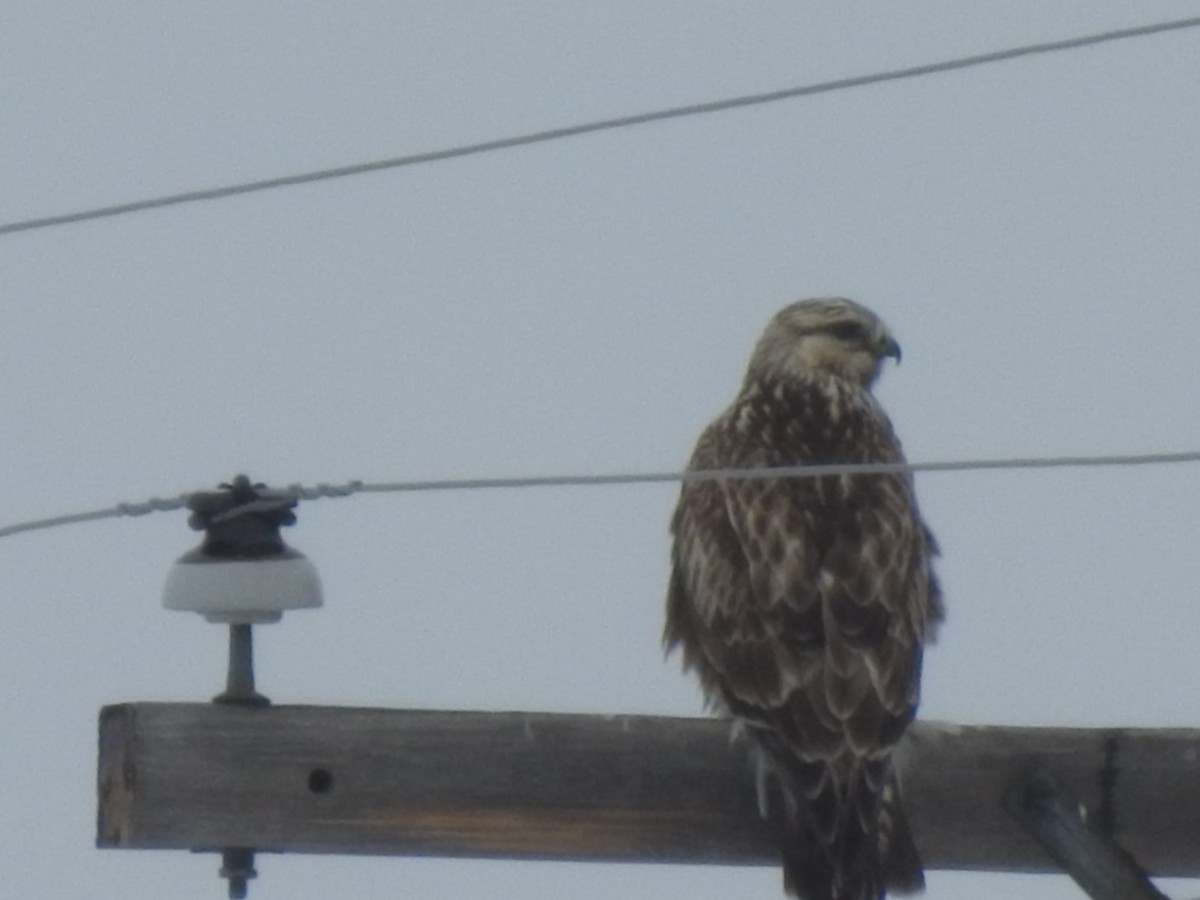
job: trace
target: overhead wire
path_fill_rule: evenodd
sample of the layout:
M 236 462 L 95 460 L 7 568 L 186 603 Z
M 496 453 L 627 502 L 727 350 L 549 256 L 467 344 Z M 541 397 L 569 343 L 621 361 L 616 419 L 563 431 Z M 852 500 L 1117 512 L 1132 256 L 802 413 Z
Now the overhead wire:
M 748 480 L 912 473 L 919 473 L 1112 467 L 1125 467 L 1200 462 L 1200 450 L 1170 453 L 1053 456 L 917 462 L 883 462 L 659 472 L 401 481 L 372 483 L 351 480 L 342 484 L 292 485 L 282 490 L 300 500 L 343 497 L 369 493 L 401 493 L 551 487 L 617 485 L 725 480 Z M 186 506 L 190 494 L 185 493 L 173 498 L 154 498 L 140 503 L 124 503 L 101 509 L 21 522 L 0 528 L 0 538 L 77 523 L 181 509 Z
M 1199 16 L 1006 49 L 934 63 L 654 111 L 429 152 L 177 194 L 0 225 L 2 235 L 208 199 L 214 199 L 499 150 L 591 133 L 819 94 L 1002 61 L 1200 26 Z M 1125 466 L 1200 461 L 1200 451 L 1168 454 L 1048 457 L 915 463 L 879 463 L 701 471 L 435 480 L 369 484 L 355 481 L 341 485 L 293 486 L 288 489 L 302 500 L 355 494 L 535 487 L 607 485 L 737 479 L 815 477 L 835 475 L 1081 467 L 1094 466 Z M 172 498 L 158 498 L 72 514 L 21 522 L 0 528 L 0 538 L 72 524 L 184 508 L 189 494 Z
M 217 199 L 496 151 L 598 132 L 711 113 L 945 72 L 1038 54 L 1051 53 L 1200 26 L 1200 16 L 1021 46 L 931 63 L 783 89 L 675 107 L 443 149 L 368 162 L 191 191 L 60 214 L 0 224 L 0 236 L 200 201 Z

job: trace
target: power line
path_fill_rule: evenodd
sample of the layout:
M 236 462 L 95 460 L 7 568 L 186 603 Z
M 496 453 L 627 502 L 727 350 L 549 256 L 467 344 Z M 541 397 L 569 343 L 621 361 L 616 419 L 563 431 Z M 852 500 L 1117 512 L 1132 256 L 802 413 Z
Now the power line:
M 653 111 L 428 152 L 321 170 L 169 195 L 64 214 L 18 221 L 0 225 L 0 235 L 74 223 L 203 200 L 215 200 L 237 195 L 356 175 L 523 146 L 591 133 L 716 112 L 933 74 L 1038 54 L 1054 52 L 1200 26 L 1200 16 L 1007 49 L 934 63 L 839 79 L 802 86 Z
M 186 504 L 188 494 L 172 499 L 155 498 L 141 503 L 123 503 L 107 508 L 23 522 L 0 528 L 0 538 L 30 531 L 50 529 L 71 524 L 128 516 L 135 516 L 157 511 L 170 511 L 182 509 Z
M 787 466 L 768 468 L 732 468 L 677 472 L 637 473 L 417 481 L 356 485 L 350 493 L 380 493 L 542 487 L 617 485 L 725 480 L 756 480 L 776 478 L 812 478 L 843 475 L 870 475 L 902 473 L 1099 467 L 1104 466 L 1129 466 L 1200 461 L 1200 450 L 1182 453 L 1096 456 L 1078 456 L 939 461 L 919 463 L 865 463 Z M 302 494 L 300 499 L 313 499 Z
M 792 466 L 768 468 L 741 468 L 694 471 L 434 480 L 370 483 L 352 481 L 337 485 L 321 484 L 311 487 L 292 485 L 283 491 L 302 500 L 343 497 L 363 493 L 400 493 L 543 487 L 622 485 L 721 480 L 749 480 L 787 478 L 811 478 L 844 475 L 871 475 L 901 473 L 1108 467 L 1121 467 L 1200 462 L 1200 450 L 1174 453 L 1039 457 L 938 461 L 919 463 L 866 463 Z M 185 493 L 175 498 L 155 498 L 139 503 L 124 503 L 108 508 L 18 523 L 0 528 L 0 539 L 21 533 L 89 521 L 177 510 L 186 506 L 189 495 Z

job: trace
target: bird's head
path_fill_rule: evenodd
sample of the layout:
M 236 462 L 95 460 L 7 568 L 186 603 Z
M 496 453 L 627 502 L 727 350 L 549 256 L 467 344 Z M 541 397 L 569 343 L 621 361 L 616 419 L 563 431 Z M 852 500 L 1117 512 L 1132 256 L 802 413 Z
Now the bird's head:
M 881 320 L 864 306 L 844 298 L 820 298 L 798 301 L 780 310 L 771 320 L 755 348 L 747 374 L 748 378 L 763 377 L 789 379 L 810 377 L 815 374 L 830 374 L 869 388 L 878 376 L 884 358 L 893 357 L 898 363 L 901 356 L 900 347 Z

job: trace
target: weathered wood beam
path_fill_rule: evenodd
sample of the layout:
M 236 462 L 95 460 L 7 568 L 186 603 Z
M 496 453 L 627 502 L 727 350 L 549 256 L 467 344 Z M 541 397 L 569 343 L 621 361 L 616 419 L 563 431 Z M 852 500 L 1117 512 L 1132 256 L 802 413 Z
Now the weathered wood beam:
M 218 705 L 138 703 L 106 707 L 100 717 L 98 845 L 102 847 L 207 849 L 233 846 L 292 852 L 777 865 L 775 839 L 757 816 L 753 784 L 741 745 L 730 741 L 728 724 L 706 719 L 516 713 L 447 712 L 293 706 L 252 709 Z M 1055 865 L 1004 809 L 1004 795 L 1034 762 L 1044 767 L 1064 789 L 1081 800 L 1148 872 L 1165 875 L 1200 876 L 1200 730 L 1171 730 L 966 727 L 918 723 L 902 745 L 906 799 L 919 847 L 929 868 L 1052 871 Z

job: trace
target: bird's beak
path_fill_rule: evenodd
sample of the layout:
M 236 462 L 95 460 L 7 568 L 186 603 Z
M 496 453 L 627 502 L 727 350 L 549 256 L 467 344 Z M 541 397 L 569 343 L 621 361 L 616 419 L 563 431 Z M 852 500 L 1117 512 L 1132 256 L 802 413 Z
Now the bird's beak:
M 879 351 L 879 359 L 890 357 L 895 359 L 898 365 L 900 363 L 902 354 L 900 345 L 894 339 L 889 336 L 881 343 Z

